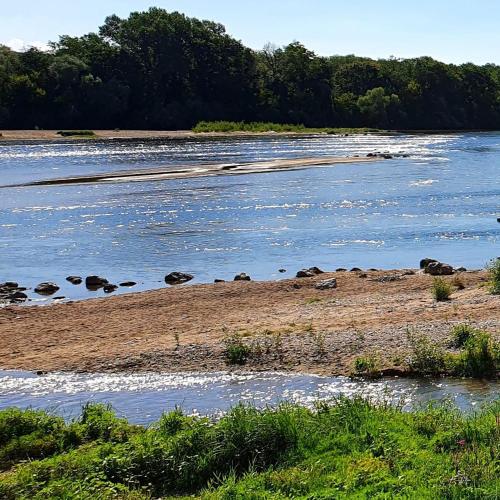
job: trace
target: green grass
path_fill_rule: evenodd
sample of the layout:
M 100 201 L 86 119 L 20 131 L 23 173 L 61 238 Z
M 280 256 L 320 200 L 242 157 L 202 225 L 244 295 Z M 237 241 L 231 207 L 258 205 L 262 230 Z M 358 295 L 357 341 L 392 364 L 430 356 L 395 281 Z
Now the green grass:
M 196 133 L 201 133 L 216 132 L 220 133 L 237 132 L 246 132 L 259 133 L 266 132 L 289 133 L 316 133 L 339 134 L 374 133 L 383 131 L 378 129 L 368 128 L 308 128 L 301 124 L 284 124 L 257 122 L 242 122 L 220 121 L 209 122 L 207 121 L 201 121 L 192 129 Z
M 107 407 L 88 405 L 79 421 L 66 424 L 56 417 L 33 411 L 5 410 L 0 413 L 1 451 L 14 440 L 32 440 L 32 451 L 9 465 L 8 470 L 0 475 L 0 497 L 7 499 L 45 499 L 49 498 L 80 499 L 136 499 L 184 497 L 210 499 L 249 499 L 410 498 L 414 499 L 465 498 L 495 498 L 500 488 L 500 464 L 498 460 L 500 399 L 474 415 L 467 416 L 448 406 L 434 406 L 408 413 L 389 405 L 375 405 L 361 398 L 319 404 L 314 411 L 293 405 L 257 410 L 251 407 L 237 406 L 217 422 L 205 418 L 187 417 L 178 410 L 164 416 L 154 425 L 147 429 L 132 426 L 113 416 Z M 60 448 L 44 457 L 39 456 L 37 442 L 31 435 L 49 436 L 54 422 L 56 440 L 66 435 L 77 435 L 78 439 L 59 441 Z
M 431 290 L 432 295 L 436 301 L 448 301 L 453 291 L 452 285 L 442 278 L 434 278 Z
M 250 347 L 245 344 L 242 339 L 242 336 L 239 334 L 234 333 L 234 334 L 229 335 L 224 338 L 224 353 L 227 363 L 231 365 L 241 365 L 245 364 L 251 352 Z

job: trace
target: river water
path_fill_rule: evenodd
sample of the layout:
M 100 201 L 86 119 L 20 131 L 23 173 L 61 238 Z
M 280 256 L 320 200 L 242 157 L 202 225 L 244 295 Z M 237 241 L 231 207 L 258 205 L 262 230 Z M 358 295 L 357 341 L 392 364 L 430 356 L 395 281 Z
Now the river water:
M 147 424 L 158 420 L 162 413 L 180 406 L 187 414 L 218 415 L 240 402 L 260 407 L 287 401 L 310 406 L 319 401 L 330 401 L 342 395 L 350 397 L 360 395 L 376 401 L 397 404 L 407 410 L 424 405 L 432 401 L 449 402 L 464 411 L 478 410 L 483 404 L 498 398 L 500 383 L 462 379 L 422 379 L 418 380 L 393 378 L 374 381 L 356 381 L 343 377 L 327 377 L 279 373 L 208 373 L 174 374 L 147 373 L 139 374 L 89 374 L 55 373 L 39 376 L 26 372 L 0 371 L 0 409 L 10 406 L 40 408 L 48 410 L 69 419 L 78 416 L 84 403 L 91 402 L 110 403 L 120 416 L 124 416 L 134 423 Z
M 406 154 L 410 157 L 365 164 L 346 164 L 282 172 L 136 183 L 44 186 L 0 189 L 0 281 L 12 280 L 30 288 L 43 281 L 54 281 L 61 286 L 59 294 L 76 300 L 103 294 L 65 283 L 65 276 L 99 274 L 114 282 L 132 280 L 139 283 L 132 291 L 163 287 L 163 276 L 172 271 L 185 271 L 196 276 L 192 283 L 211 282 L 216 278 L 232 279 L 236 273 L 245 272 L 258 280 L 292 277 L 298 269 L 315 265 L 330 271 L 338 267 L 387 268 L 416 267 L 420 259 L 427 256 L 470 268 L 482 268 L 488 260 L 499 255 L 500 224 L 496 221 L 500 207 L 500 133 L 461 134 L 440 135 L 263 137 L 216 139 L 0 144 L 0 186 L 58 177 L 152 167 L 190 165 L 202 162 L 239 162 L 299 157 L 364 155 L 375 150 Z M 30 298 L 36 301 L 46 300 L 30 292 Z M 280 267 L 289 272 L 279 274 Z

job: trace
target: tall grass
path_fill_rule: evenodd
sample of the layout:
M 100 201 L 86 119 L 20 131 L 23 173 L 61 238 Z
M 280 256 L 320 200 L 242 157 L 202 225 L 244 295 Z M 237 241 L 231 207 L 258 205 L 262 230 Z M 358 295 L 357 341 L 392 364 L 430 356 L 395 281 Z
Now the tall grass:
M 493 260 L 488 264 L 487 269 L 489 273 L 490 277 L 490 283 L 489 281 L 490 288 L 490 292 L 496 295 L 500 294 L 500 258 L 498 258 Z
M 442 278 L 434 278 L 432 285 L 431 290 L 432 295 L 436 301 L 448 301 L 453 291 L 452 285 Z
M 260 133 L 265 132 L 290 133 L 322 133 L 337 134 L 360 133 L 368 133 L 381 132 L 377 129 L 367 128 L 310 128 L 306 127 L 302 124 L 284 124 L 265 122 L 249 122 L 215 121 L 211 122 L 207 121 L 201 121 L 192 129 L 196 133 L 204 133 L 215 132 L 219 133 L 240 132 Z
M 466 416 L 450 407 L 429 407 L 410 414 L 385 404 L 377 405 L 361 398 L 342 399 L 329 403 L 320 403 L 314 411 L 293 404 L 260 410 L 240 405 L 216 422 L 206 418 L 187 417 L 178 410 L 163 416 L 157 424 L 142 430 L 130 425 L 121 442 L 113 440 L 111 434 L 102 431 L 108 426 L 119 428 L 125 424 L 115 417 L 110 421 L 109 408 L 87 406 L 80 420 L 67 424 L 58 421 L 59 432 L 78 432 L 79 427 L 91 424 L 99 431 L 86 434 L 88 441 L 65 448 L 49 457 L 28 456 L 0 477 L 0 497 L 7 499 L 86 498 L 113 498 L 142 499 L 181 495 L 210 499 L 236 498 L 495 498 L 499 485 L 497 454 L 500 432 L 498 420 L 500 400 L 475 415 Z M 45 424 L 55 416 L 8 410 L 0 413 L 0 429 L 5 437 L 1 449 L 15 439 L 46 431 Z M 39 421 L 40 427 L 25 427 L 25 421 Z M 9 424 L 5 430 L 6 412 Z

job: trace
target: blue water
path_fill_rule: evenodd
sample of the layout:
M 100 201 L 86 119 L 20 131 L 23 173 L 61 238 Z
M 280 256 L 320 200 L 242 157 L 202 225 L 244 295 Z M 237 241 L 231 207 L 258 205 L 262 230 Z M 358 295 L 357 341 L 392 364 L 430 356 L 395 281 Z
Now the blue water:
M 319 401 L 331 401 L 340 396 L 352 397 L 357 395 L 376 401 L 400 405 L 405 410 L 415 409 L 432 401 L 449 402 L 463 411 L 475 411 L 489 402 L 497 400 L 500 386 L 499 382 L 462 379 L 404 379 L 392 378 L 373 381 L 352 380 L 345 377 L 324 377 L 312 375 L 283 373 L 231 373 L 227 372 L 171 374 L 153 373 L 118 374 L 98 374 L 55 373 L 39 376 L 26 372 L 0 371 L 0 409 L 11 407 L 45 409 L 68 418 L 79 416 L 83 405 L 88 402 L 102 402 L 112 405 L 119 415 L 127 417 L 130 421 L 141 424 L 149 424 L 159 419 L 162 413 L 180 407 L 189 414 L 218 415 L 241 402 L 259 407 L 278 404 L 286 400 L 311 407 Z
M 6 188 L 0 189 L 0 281 L 13 280 L 30 288 L 42 281 L 56 281 L 62 288 L 58 294 L 77 299 L 103 294 L 67 284 L 63 279 L 69 275 L 99 274 L 114 282 L 133 280 L 140 283 L 134 290 L 162 287 L 165 274 L 178 270 L 195 274 L 193 283 L 212 282 L 215 278 L 232 279 L 236 273 L 245 272 L 258 280 L 292 277 L 299 268 L 315 265 L 330 270 L 339 267 L 386 268 L 417 267 L 420 259 L 427 256 L 470 268 L 482 268 L 488 260 L 499 255 L 500 224 L 496 220 L 500 213 L 500 133 L 442 135 L 274 137 L 171 141 L 145 141 L 24 144 L 0 143 L 0 185 L 74 175 L 204 162 L 234 162 L 299 157 L 364 155 L 375 150 L 409 154 L 410 157 L 365 164 L 356 163 L 299 170 L 248 175 L 132 183 Z M 280 267 L 289 271 L 279 275 Z

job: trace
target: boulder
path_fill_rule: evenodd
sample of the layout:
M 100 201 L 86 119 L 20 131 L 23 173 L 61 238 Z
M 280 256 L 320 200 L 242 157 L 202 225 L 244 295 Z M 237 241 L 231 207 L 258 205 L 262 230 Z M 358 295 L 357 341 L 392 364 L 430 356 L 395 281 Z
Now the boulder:
M 80 285 L 83 281 L 83 279 L 79 276 L 69 276 L 65 279 L 69 282 L 74 285 Z
M 430 262 L 425 268 L 424 272 L 433 276 L 437 276 L 450 275 L 454 274 L 453 268 L 451 265 L 439 262 Z
M 420 269 L 425 269 L 430 263 L 434 262 L 438 262 L 437 260 L 430 258 L 425 258 L 420 261 Z
M 114 284 L 109 284 L 109 283 L 103 286 L 103 291 L 106 293 L 112 293 L 118 289 L 118 286 Z
M 348 270 L 344 268 L 338 268 L 337 267 L 336 272 L 345 272 Z
M 319 274 L 323 274 L 325 272 L 320 269 L 319 268 L 314 266 L 314 267 L 309 268 L 307 269 L 303 269 L 297 272 L 296 276 L 297 278 L 312 277 Z
M 315 286 L 315 288 L 319 290 L 326 290 L 333 289 L 337 288 L 337 281 L 334 277 L 330 279 L 325 280 L 318 282 Z
M 3 282 L 5 283 L 0 283 L 0 290 L 8 290 L 20 288 L 17 282 Z
M 457 272 L 465 272 L 468 270 L 464 267 L 460 267 L 455 270 Z
M 165 276 L 165 282 L 170 285 L 173 285 L 185 283 L 190 281 L 195 277 L 191 275 L 190 274 L 181 272 L 173 272 Z
M 95 275 L 91 275 L 91 276 L 86 277 L 85 282 L 87 288 L 94 289 L 102 288 L 104 285 L 108 284 L 108 280 L 104 278 Z
M 234 277 L 234 281 L 251 281 L 251 277 L 245 273 L 240 273 Z
M 225 280 L 221 279 L 216 279 L 215 278 L 214 283 L 225 283 Z
M 363 270 L 357 267 L 352 267 L 354 268 L 351 268 L 350 272 L 360 272 Z
M 7 297 L 10 301 L 15 302 L 23 302 L 27 300 L 28 296 L 24 293 L 20 291 L 15 291 L 15 292 L 11 294 Z
M 120 283 L 120 287 L 134 287 L 137 283 L 133 281 L 128 281 Z
M 36 294 L 45 295 L 51 295 L 58 291 L 59 287 L 54 283 L 50 282 L 45 282 L 37 285 L 34 290 Z

